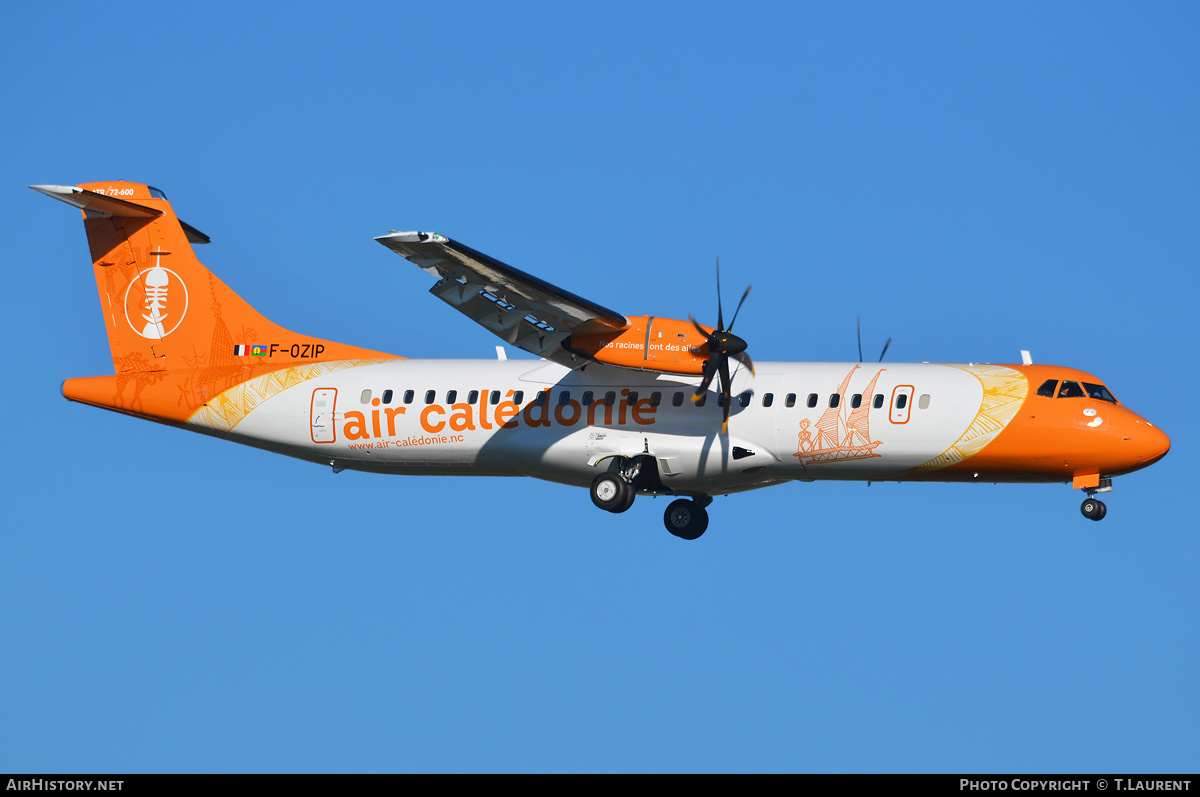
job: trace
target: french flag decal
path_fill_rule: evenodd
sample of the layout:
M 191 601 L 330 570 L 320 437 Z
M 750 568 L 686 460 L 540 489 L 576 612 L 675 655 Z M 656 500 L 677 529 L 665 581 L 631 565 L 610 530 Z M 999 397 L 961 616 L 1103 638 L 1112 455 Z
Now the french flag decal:
M 248 346 L 244 345 L 235 345 L 235 350 L 234 352 L 235 356 L 249 356 L 249 351 Z

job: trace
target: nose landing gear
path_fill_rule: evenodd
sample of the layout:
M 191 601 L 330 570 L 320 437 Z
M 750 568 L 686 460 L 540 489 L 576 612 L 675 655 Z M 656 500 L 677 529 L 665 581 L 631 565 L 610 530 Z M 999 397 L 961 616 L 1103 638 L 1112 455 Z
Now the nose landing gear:
M 1107 512 L 1106 505 L 1097 499 L 1089 497 L 1082 502 L 1081 511 L 1084 517 L 1094 521 L 1098 521 L 1104 518 Z
M 1086 488 L 1085 491 L 1087 496 L 1081 505 L 1081 514 L 1090 520 L 1097 521 L 1102 520 L 1107 512 L 1106 504 L 1094 497 L 1098 493 L 1112 491 L 1111 479 L 1100 479 L 1098 487 Z

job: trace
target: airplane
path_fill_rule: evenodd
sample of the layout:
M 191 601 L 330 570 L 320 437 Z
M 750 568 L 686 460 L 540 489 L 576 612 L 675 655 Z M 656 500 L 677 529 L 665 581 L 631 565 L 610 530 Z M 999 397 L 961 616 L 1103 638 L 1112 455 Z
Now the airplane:
M 192 248 L 211 239 L 176 216 L 164 192 L 145 184 L 117 181 L 29 188 L 81 209 L 115 374 L 65 379 L 61 392 L 67 399 L 332 467 L 389 474 L 524 476 L 588 488 L 594 505 L 615 514 L 629 510 L 638 496 L 670 496 L 663 523 L 674 536 L 693 541 L 706 531 L 713 497 L 798 481 L 826 480 L 1021 483 L 1068 483 L 1085 493 L 1081 514 L 1098 522 L 1108 511 L 1096 495 L 1112 491 L 1111 479 L 1158 462 L 1171 448 L 1167 434 L 1120 403 L 1099 378 L 1076 369 L 1042 364 L 979 364 L 881 363 L 845 362 L 753 363 L 746 342 L 731 332 L 749 287 L 727 328 L 720 302 L 719 261 L 717 326 L 654 316 L 626 316 L 532 276 L 438 233 L 393 231 L 374 239 L 435 278 L 431 293 L 506 342 L 540 358 L 508 360 L 499 345 L 496 360 L 411 359 L 292 332 L 265 318 L 198 261 Z

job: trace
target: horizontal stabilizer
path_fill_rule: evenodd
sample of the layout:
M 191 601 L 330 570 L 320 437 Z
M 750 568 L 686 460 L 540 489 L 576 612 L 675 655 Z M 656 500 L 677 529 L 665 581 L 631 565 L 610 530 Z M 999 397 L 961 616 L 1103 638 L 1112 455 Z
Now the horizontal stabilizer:
M 40 185 L 31 185 L 30 188 L 58 200 L 84 210 L 91 215 L 107 217 L 142 218 L 155 218 L 162 215 L 162 211 L 146 207 L 135 203 L 72 186 Z
M 162 215 L 162 211 L 131 202 L 73 186 L 35 185 L 29 187 L 46 195 L 83 210 L 92 216 L 134 218 L 156 218 Z M 188 241 L 194 244 L 207 244 L 212 242 L 210 237 L 180 219 L 176 219 L 181 226 Z

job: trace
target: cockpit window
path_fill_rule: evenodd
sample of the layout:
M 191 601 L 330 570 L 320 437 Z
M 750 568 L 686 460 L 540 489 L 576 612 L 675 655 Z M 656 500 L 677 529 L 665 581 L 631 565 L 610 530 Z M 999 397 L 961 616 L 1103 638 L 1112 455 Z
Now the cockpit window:
M 1048 379 L 1036 390 L 1037 395 L 1045 397 L 1053 397 L 1058 381 L 1057 379 Z
M 1108 390 L 1105 386 L 1083 382 L 1083 386 L 1087 393 L 1088 397 L 1116 404 L 1117 402 L 1114 396 Z
M 1073 381 L 1064 381 L 1062 384 L 1058 394 L 1059 398 L 1087 397 L 1078 383 Z
M 166 200 L 167 198 L 164 192 L 156 188 L 151 186 L 147 186 L 149 192 L 152 198 Z

